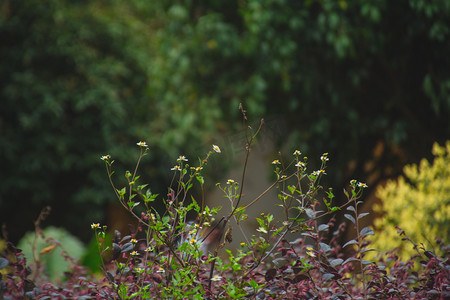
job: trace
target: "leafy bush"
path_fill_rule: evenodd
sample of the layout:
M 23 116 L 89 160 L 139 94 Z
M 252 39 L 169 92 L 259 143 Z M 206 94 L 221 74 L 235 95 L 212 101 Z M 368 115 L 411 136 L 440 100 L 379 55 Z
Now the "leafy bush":
M 61 278 L 63 278 L 63 273 L 69 271 L 70 269 L 71 262 L 64 259 L 64 253 L 77 260 L 83 257 L 85 250 L 84 245 L 74 236 L 69 233 L 65 229 L 52 227 L 48 227 L 40 232 L 30 232 L 25 235 L 18 244 L 18 246 L 23 252 L 28 261 L 34 263 L 34 268 L 38 268 L 37 264 L 43 267 L 43 270 L 52 282 Z
M 96 223 L 92 224 L 100 254 L 104 279 L 97 280 L 88 274 L 85 268 L 75 265 L 65 275 L 67 280 L 59 285 L 46 282 L 44 277 L 30 279 L 35 271 L 27 267 L 26 258 L 20 250 L 9 244 L 4 257 L 0 259 L 0 269 L 4 269 L 1 284 L 0 296 L 7 298 L 51 299 L 56 298 L 101 299 L 239 299 L 243 298 L 258 299 L 397 299 L 414 298 L 443 299 L 450 296 L 448 252 L 441 256 L 418 245 L 415 256 L 403 261 L 393 252 L 377 261 L 368 261 L 365 256 L 370 250 L 368 237 L 375 234 L 370 227 L 360 228 L 360 222 L 368 213 L 360 213 L 361 197 L 366 184 L 353 180 L 344 192 L 347 198 L 346 204 L 334 206 L 334 195 L 331 189 L 324 189 L 320 184 L 321 178 L 326 175 L 328 153 L 321 155 L 319 170 L 309 171 L 307 158 L 298 150 L 293 151 L 293 159 L 286 163 L 280 158 L 272 161 L 276 180 L 262 195 L 272 188 L 279 189 L 279 198 L 275 204 L 286 213 L 283 220 L 277 220 L 270 214 L 262 214 L 257 220 L 259 227 L 252 236 L 245 236 L 239 249 L 218 254 L 232 238 L 230 223 L 235 222 L 238 227 L 247 220 L 246 209 L 259 201 L 260 197 L 245 203 L 242 197 L 247 159 L 260 126 L 255 132 L 249 129 L 246 148 L 247 152 L 241 181 L 230 179 L 224 184 L 218 184 L 233 208 L 230 214 L 218 218 L 219 208 L 211 208 L 205 205 L 202 198 L 196 200 L 190 192 L 195 183 L 203 187 L 205 183 L 202 173 L 212 155 L 221 155 L 221 149 L 214 145 L 205 158 L 192 165 L 186 156 L 180 156 L 173 168 L 173 183 L 164 197 L 152 193 L 147 184 L 140 184 L 137 172 L 142 159 L 150 150 L 145 142 L 139 142 L 140 154 L 135 170 L 124 173 L 128 184 L 117 188 L 114 182 L 113 160 L 110 155 L 103 156 L 109 178 L 119 202 L 140 224 L 127 236 L 115 231 L 111 244 L 106 239 L 107 227 Z M 325 224 L 319 221 L 325 216 L 333 216 L 339 211 L 343 211 L 345 217 L 356 230 L 356 238 L 339 245 L 338 238 L 345 230 L 345 224 L 335 224 L 335 217 Z M 167 209 L 163 215 L 151 206 L 158 201 L 163 202 Z M 287 239 L 287 234 L 296 234 L 297 238 L 291 241 Z M 332 236 L 331 241 L 325 239 L 329 232 Z M 411 240 L 402 233 L 405 240 Z
M 375 222 L 378 235 L 373 241 L 373 246 L 380 250 L 385 251 L 399 247 L 399 253 L 406 258 L 415 253 L 414 247 L 409 247 L 396 238 L 397 234 L 396 225 L 405 231 L 415 243 L 423 243 L 429 248 L 440 254 L 445 252 L 439 247 L 450 244 L 450 140 L 446 145 L 442 147 L 435 143 L 433 147 L 432 152 L 435 157 L 431 164 L 424 158 L 419 165 L 411 164 L 404 168 L 404 176 L 399 177 L 398 180 L 388 182 L 385 187 L 379 189 L 378 195 L 382 201 L 381 205 L 375 206 L 375 211 L 382 213 L 384 217 L 378 218 Z

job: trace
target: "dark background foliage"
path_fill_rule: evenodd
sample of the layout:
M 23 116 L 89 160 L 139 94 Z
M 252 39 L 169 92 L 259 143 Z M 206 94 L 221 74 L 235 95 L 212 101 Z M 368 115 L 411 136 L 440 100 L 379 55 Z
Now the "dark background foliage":
M 67 228 L 84 239 L 89 235 L 88 224 L 105 218 L 106 206 L 114 200 L 99 156 L 109 153 L 119 162 L 118 178 L 124 166 L 130 169 L 137 154 L 136 142 L 146 140 L 152 150 L 145 161 L 144 176 L 155 190 L 162 193 L 168 182 L 169 170 L 178 155 L 199 156 L 221 137 L 233 134 L 241 122 L 237 105 L 242 102 L 253 120 L 264 117 L 280 124 L 283 133 L 276 136 L 276 147 L 300 148 L 309 156 L 318 156 L 329 151 L 331 160 L 330 184 L 340 189 L 351 177 L 365 180 L 372 186 L 399 173 L 404 163 L 415 162 L 428 155 L 434 141 L 442 142 L 450 137 L 450 38 L 450 4 L 446 0 L 354 1 L 279 1 L 259 0 L 237 1 L 65 1 L 61 0 L 31 1 L 7 1 L 0 3 L 0 100 L 0 221 L 5 224 L 12 240 L 17 240 L 32 223 L 44 205 L 54 208 L 48 223 Z

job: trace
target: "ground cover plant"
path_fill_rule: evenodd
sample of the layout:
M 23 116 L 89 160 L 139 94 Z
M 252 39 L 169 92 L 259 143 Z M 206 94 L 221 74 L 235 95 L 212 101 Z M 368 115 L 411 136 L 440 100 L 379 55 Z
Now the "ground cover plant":
M 140 152 L 135 169 L 125 173 L 128 185 L 121 188 L 115 185 L 114 160 L 110 155 L 103 156 L 109 180 L 120 203 L 136 220 L 138 225 L 129 233 L 113 232 L 109 242 L 107 226 L 94 222 L 90 225 L 96 238 L 101 262 L 102 276 L 94 276 L 64 251 L 62 255 L 72 266 L 59 282 L 51 282 L 46 277 L 39 256 L 62 246 L 57 240 L 48 239 L 49 247 L 43 249 L 32 258 L 26 257 L 20 249 L 8 242 L 0 260 L 1 277 L 0 286 L 0 299 L 243 299 L 444 299 L 450 297 L 448 246 L 439 244 L 441 256 L 409 238 L 406 232 L 398 228 L 398 239 L 411 244 L 416 252 L 406 260 L 400 259 L 393 248 L 385 255 L 367 259 L 366 254 L 373 251 L 368 238 L 376 233 L 369 227 L 361 228 L 360 221 L 368 214 L 359 212 L 366 184 L 353 179 L 344 192 L 348 200 L 340 206 L 334 206 L 334 191 L 321 186 L 321 178 L 327 174 L 328 153 L 324 153 L 320 158 L 320 168 L 310 171 L 308 160 L 299 150 L 293 151 L 292 160 L 285 162 L 281 155 L 272 161 L 275 177 L 273 185 L 263 188 L 261 195 L 255 199 L 244 199 L 245 173 L 249 155 L 263 124 L 254 129 L 247 125 L 245 111 L 241 108 L 247 132 L 246 155 L 241 178 L 231 178 L 217 185 L 233 208 L 228 215 L 220 215 L 220 208 L 208 207 L 204 201 L 204 193 L 194 197 L 193 188 L 204 191 L 205 179 L 202 172 L 209 164 L 212 156 L 219 156 L 223 150 L 215 144 L 204 158 L 195 163 L 183 155 L 179 156 L 172 169 L 173 180 L 165 195 L 153 194 L 149 184 L 141 183 L 138 171 L 144 157 L 152 153 L 146 142 L 137 142 Z M 278 189 L 278 199 L 274 199 L 274 208 L 284 211 L 284 219 L 278 220 L 268 213 L 261 214 L 256 220 L 259 227 L 251 236 L 245 236 L 239 249 L 232 251 L 226 248 L 233 235 L 231 224 L 235 223 L 239 229 L 247 219 L 246 210 L 271 189 Z M 341 245 L 337 242 L 348 225 L 356 228 L 356 237 Z M 41 235 L 40 224 L 48 212 L 44 211 L 36 222 L 36 234 Z M 335 214 L 343 214 L 348 223 L 336 224 Z M 162 201 L 166 209 L 162 212 L 155 209 L 153 203 Z M 293 233 L 297 237 L 292 240 L 288 239 Z

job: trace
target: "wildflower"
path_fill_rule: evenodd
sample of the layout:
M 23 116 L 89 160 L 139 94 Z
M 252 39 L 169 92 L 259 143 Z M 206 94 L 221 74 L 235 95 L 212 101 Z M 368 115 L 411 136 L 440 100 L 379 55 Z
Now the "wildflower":
M 298 163 L 294 165 L 297 167 L 304 168 L 305 167 L 305 163 L 303 162 L 298 162 Z
M 195 238 L 191 238 L 190 243 L 192 244 L 196 243 L 196 239 Z
M 136 251 L 132 251 L 130 254 L 133 256 L 137 256 L 138 254 L 138 252 Z
M 109 155 L 105 155 L 101 157 L 101 160 L 106 161 L 110 159 L 112 157 Z
M 212 146 L 214 151 L 217 153 L 221 153 L 221 149 L 216 145 L 213 144 Z
M 316 257 L 316 255 L 313 251 L 314 249 L 312 247 L 308 246 L 307 248 L 306 246 L 307 254 L 308 256 L 312 257 Z
M 137 240 L 133 238 L 133 239 L 130 240 L 130 242 L 134 244 L 137 243 Z
M 312 172 L 312 175 L 317 176 L 321 174 L 326 174 L 324 170 L 322 169 L 315 171 Z
M 240 245 L 242 247 L 244 247 L 246 244 L 243 242 L 241 242 Z
M 228 179 L 227 182 L 227 184 L 231 185 L 235 183 L 236 182 L 232 179 Z
M 320 158 L 322 162 L 325 162 L 329 160 L 328 156 L 327 158 L 328 154 L 329 153 L 325 153 L 320 157 L 322 158 Z
M 148 146 L 146 142 L 141 141 L 136 144 L 140 147 L 144 147 L 147 148 Z
M 170 169 L 176 171 L 181 171 L 181 167 L 177 165 L 176 165 L 172 168 Z
M 293 155 L 300 156 L 301 154 L 302 153 L 298 150 L 295 150 L 293 154 Z
M 368 186 L 366 183 L 358 182 L 357 186 L 361 188 L 367 188 Z
M 196 171 L 197 172 L 203 169 L 203 167 L 191 167 L 191 169 Z
M 93 223 L 92 225 L 91 223 L 91 228 L 94 229 L 101 227 L 100 226 L 100 224 L 98 223 Z
M 143 271 L 143 269 L 139 267 L 135 268 L 135 271 L 138 273 L 142 273 Z
M 286 179 L 288 177 L 285 175 L 283 175 L 282 174 L 281 179 Z
M 260 227 L 256 230 L 259 232 L 263 233 L 267 233 L 267 230 L 265 228 L 261 227 Z
M 178 161 L 188 161 L 188 159 L 184 156 L 182 155 L 178 157 L 177 160 Z
M 272 164 L 281 164 L 279 160 L 275 159 L 277 160 L 272 161 Z
M 288 226 L 289 224 L 289 222 L 288 221 L 284 221 L 282 222 L 283 226 Z
M 156 272 L 159 273 L 163 273 L 166 271 L 161 267 L 160 266 Z
M 214 275 L 211 279 L 211 281 L 219 281 L 223 278 L 222 277 L 218 275 Z
M 147 252 L 151 252 L 152 250 L 152 248 L 150 247 L 148 247 L 143 251 Z

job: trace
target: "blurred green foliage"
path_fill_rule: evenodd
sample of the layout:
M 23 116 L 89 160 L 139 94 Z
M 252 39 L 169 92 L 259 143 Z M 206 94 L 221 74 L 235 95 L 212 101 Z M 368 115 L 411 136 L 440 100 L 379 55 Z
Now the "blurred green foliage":
M 194 158 L 206 152 L 212 143 L 235 129 L 240 118 L 237 106 L 242 101 L 251 119 L 264 116 L 274 119 L 274 141 L 298 147 L 310 154 L 329 152 L 338 170 L 344 170 L 351 159 L 357 163 L 349 176 L 364 179 L 364 162 L 370 157 L 377 142 L 400 146 L 403 161 L 416 161 L 425 154 L 434 141 L 442 141 L 449 136 L 450 98 L 450 3 L 444 0 L 354 1 L 339 0 L 155 1 L 132 0 L 120 1 L 5 0 L 0 5 L 0 52 L 2 59 L 0 66 L 0 158 L 2 166 L 0 170 L 0 218 L 6 222 L 10 231 L 20 227 L 23 220 L 32 220 L 43 206 L 49 204 L 54 208 L 51 224 L 69 226 L 71 231 L 81 236 L 91 222 L 104 217 L 105 203 L 113 197 L 106 180 L 100 155 L 107 154 L 129 167 L 137 155 L 136 142 L 144 139 L 152 150 L 146 161 L 145 176 L 153 187 L 163 190 L 170 165 L 180 153 Z M 400 171 L 402 160 L 387 151 L 382 163 Z M 18 213 L 18 202 L 23 203 L 19 218 L 8 217 L 13 211 Z M 338 171 L 334 182 L 348 182 Z
M 50 226 L 46 228 L 42 231 L 42 235 L 36 235 L 35 232 L 29 232 L 19 241 L 18 245 L 19 249 L 22 249 L 29 264 L 35 266 L 35 260 L 33 252 L 35 253 L 41 265 L 45 267 L 46 276 L 53 282 L 60 280 L 64 277 L 64 272 L 68 272 L 75 262 L 79 261 L 84 255 L 86 251 L 84 245 L 79 239 L 72 235 L 66 230 L 62 228 L 58 228 Z M 66 255 L 70 256 L 74 261 L 71 261 L 65 258 Z

